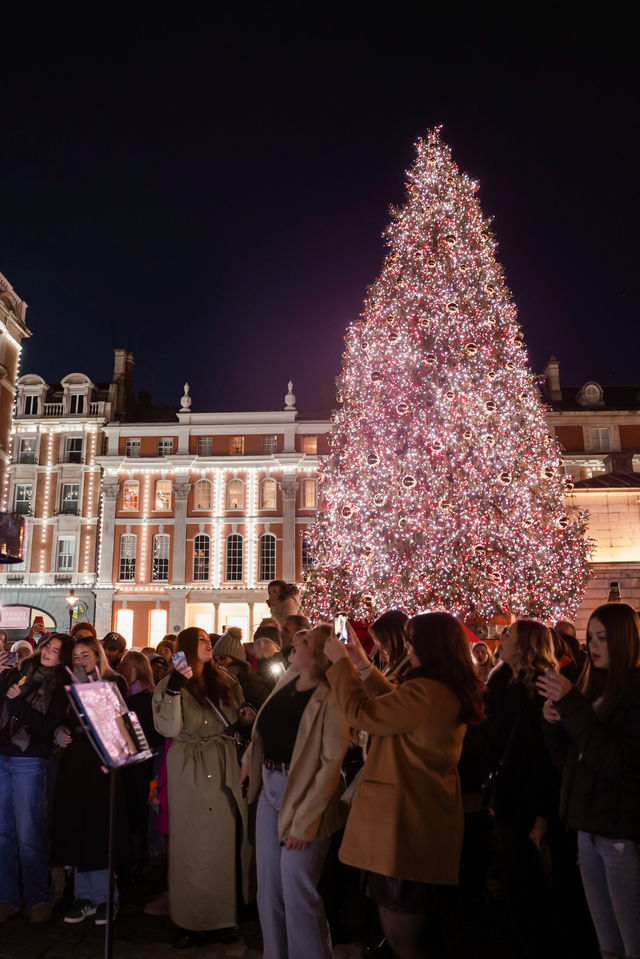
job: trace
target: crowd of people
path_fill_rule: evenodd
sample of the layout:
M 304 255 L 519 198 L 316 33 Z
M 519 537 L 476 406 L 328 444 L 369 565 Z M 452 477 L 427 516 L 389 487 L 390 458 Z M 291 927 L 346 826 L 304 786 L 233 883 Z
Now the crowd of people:
M 480 907 L 497 883 L 517 950 L 525 957 L 640 958 L 640 619 L 631 605 L 609 602 L 592 612 L 583 645 L 570 624 L 517 619 L 495 640 L 471 642 L 461 622 L 443 611 L 412 616 L 391 609 L 369 624 L 349 622 L 340 638 L 330 623 L 310 623 L 300 611 L 296 586 L 277 581 L 269 585 L 270 618 L 259 625 L 249 643 L 234 626 L 217 636 L 193 626 L 140 651 L 114 632 L 99 640 L 91 623 L 77 623 L 68 634 L 44 633 L 22 659 L 5 647 L 0 659 L 0 923 L 24 908 L 34 924 L 52 918 L 59 871 L 74 884 L 64 921 L 106 923 L 109 876 L 107 866 L 108 782 L 96 753 L 69 706 L 65 684 L 98 678 L 116 685 L 128 709 L 136 711 L 154 756 L 118 778 L 115 845 L 118 878 L 136 876 L 148 856 L 167 856 L 167 889 L 144 909 L 150 915 L 169 914 L 177 927 L 176 948 L 234 940 L 240 902 L 256 899 L 266 959 L 330 959 L 337 883 L 349 885 L 378 908 L 379 938 L 364 954 L 401 958 L 446 956 L 444 923 L 452 893 Z

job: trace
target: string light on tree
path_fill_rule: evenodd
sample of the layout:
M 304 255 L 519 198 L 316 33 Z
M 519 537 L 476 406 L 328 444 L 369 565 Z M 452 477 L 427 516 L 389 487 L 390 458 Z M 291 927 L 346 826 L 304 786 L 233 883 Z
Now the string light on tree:
M 325 616 L 342 608 L 366 619 L 394 606 L 412 612 L 443 607 L 460 616 L 489 618 L 506 613 L 554 618 L 573 615 L 583 596 L 588 574 L 589 543 L 585 538 L 585 515 L 565 503 L 560 453 L 555 440 L 549 440 L 541 400 L 529 366 L 514 304 L 495 254 L 495 242 L 477 198 L 478 184 L 460 172 L 437 129 L 417 143 L 417 158 L 408 175 L 406 204 L 395 211 L 386 233 L 389 251 L 360 316 L 347 331 L 338 388 L 340 411 L 333 417 L 329 457 L 320 469 L 321 508 L 308 536 L 312 561 L 304 602 L 310 613 Z

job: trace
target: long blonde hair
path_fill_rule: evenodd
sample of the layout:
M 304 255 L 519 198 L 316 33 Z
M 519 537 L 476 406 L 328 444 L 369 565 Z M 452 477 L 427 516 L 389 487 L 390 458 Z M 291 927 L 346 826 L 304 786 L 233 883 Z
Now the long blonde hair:
M 519 661 L 514 669 L 514 679 L 522 683 L 533 693 L 536 688 L 535 684 L 537 676 L 547 668 L 557 671 L 558 666 L 554 653 L 553 637 L 550 629 L 541 622 L 530 619 L 521 619 L 514 624 L 517 628 L 517 636 L 516 647 L 519 653 Z

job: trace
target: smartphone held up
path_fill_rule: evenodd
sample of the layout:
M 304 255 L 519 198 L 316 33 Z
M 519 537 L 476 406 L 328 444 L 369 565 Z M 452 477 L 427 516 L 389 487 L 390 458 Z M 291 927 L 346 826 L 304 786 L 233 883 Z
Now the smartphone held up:
M 348 632 L 347 628 L 348 618 L 347 614 L 337 614 L 334 618 L 334 632 L 341 643 L 346 644 L 348 640 Z

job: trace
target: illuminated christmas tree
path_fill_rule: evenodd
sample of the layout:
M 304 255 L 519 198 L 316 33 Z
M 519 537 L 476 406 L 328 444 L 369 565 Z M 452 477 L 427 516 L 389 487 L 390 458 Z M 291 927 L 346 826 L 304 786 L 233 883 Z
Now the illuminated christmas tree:
M 308 537 L 314 568 L 307 581 L 305 608 L 319 616 L 342 610 L 367 618 L 394 606 L 412 612 L 440 607 L 462 617 L 490 618 L 499 614 L 527 614 L 545 618 L 572 615 L 582 598 L 588 574 L 584 515 L 564 502 L 568 484 L 562 475 L 559 448 L 548 432 L 539 392 L 529 367 L 514 304 L 495 256 L 496 245 L 476 197 L 478 184 L 459 171 L 437 130 L 417 144 L 417 160 L 408 175 L 406 204 L 393 212 L 386 234 L 389 249 L 380 276 L 370 289 L 362 315 L 348 328 L 338 386 L 339 409 L 332 414 L 331 452 L 320 473 L 320 511 Z

